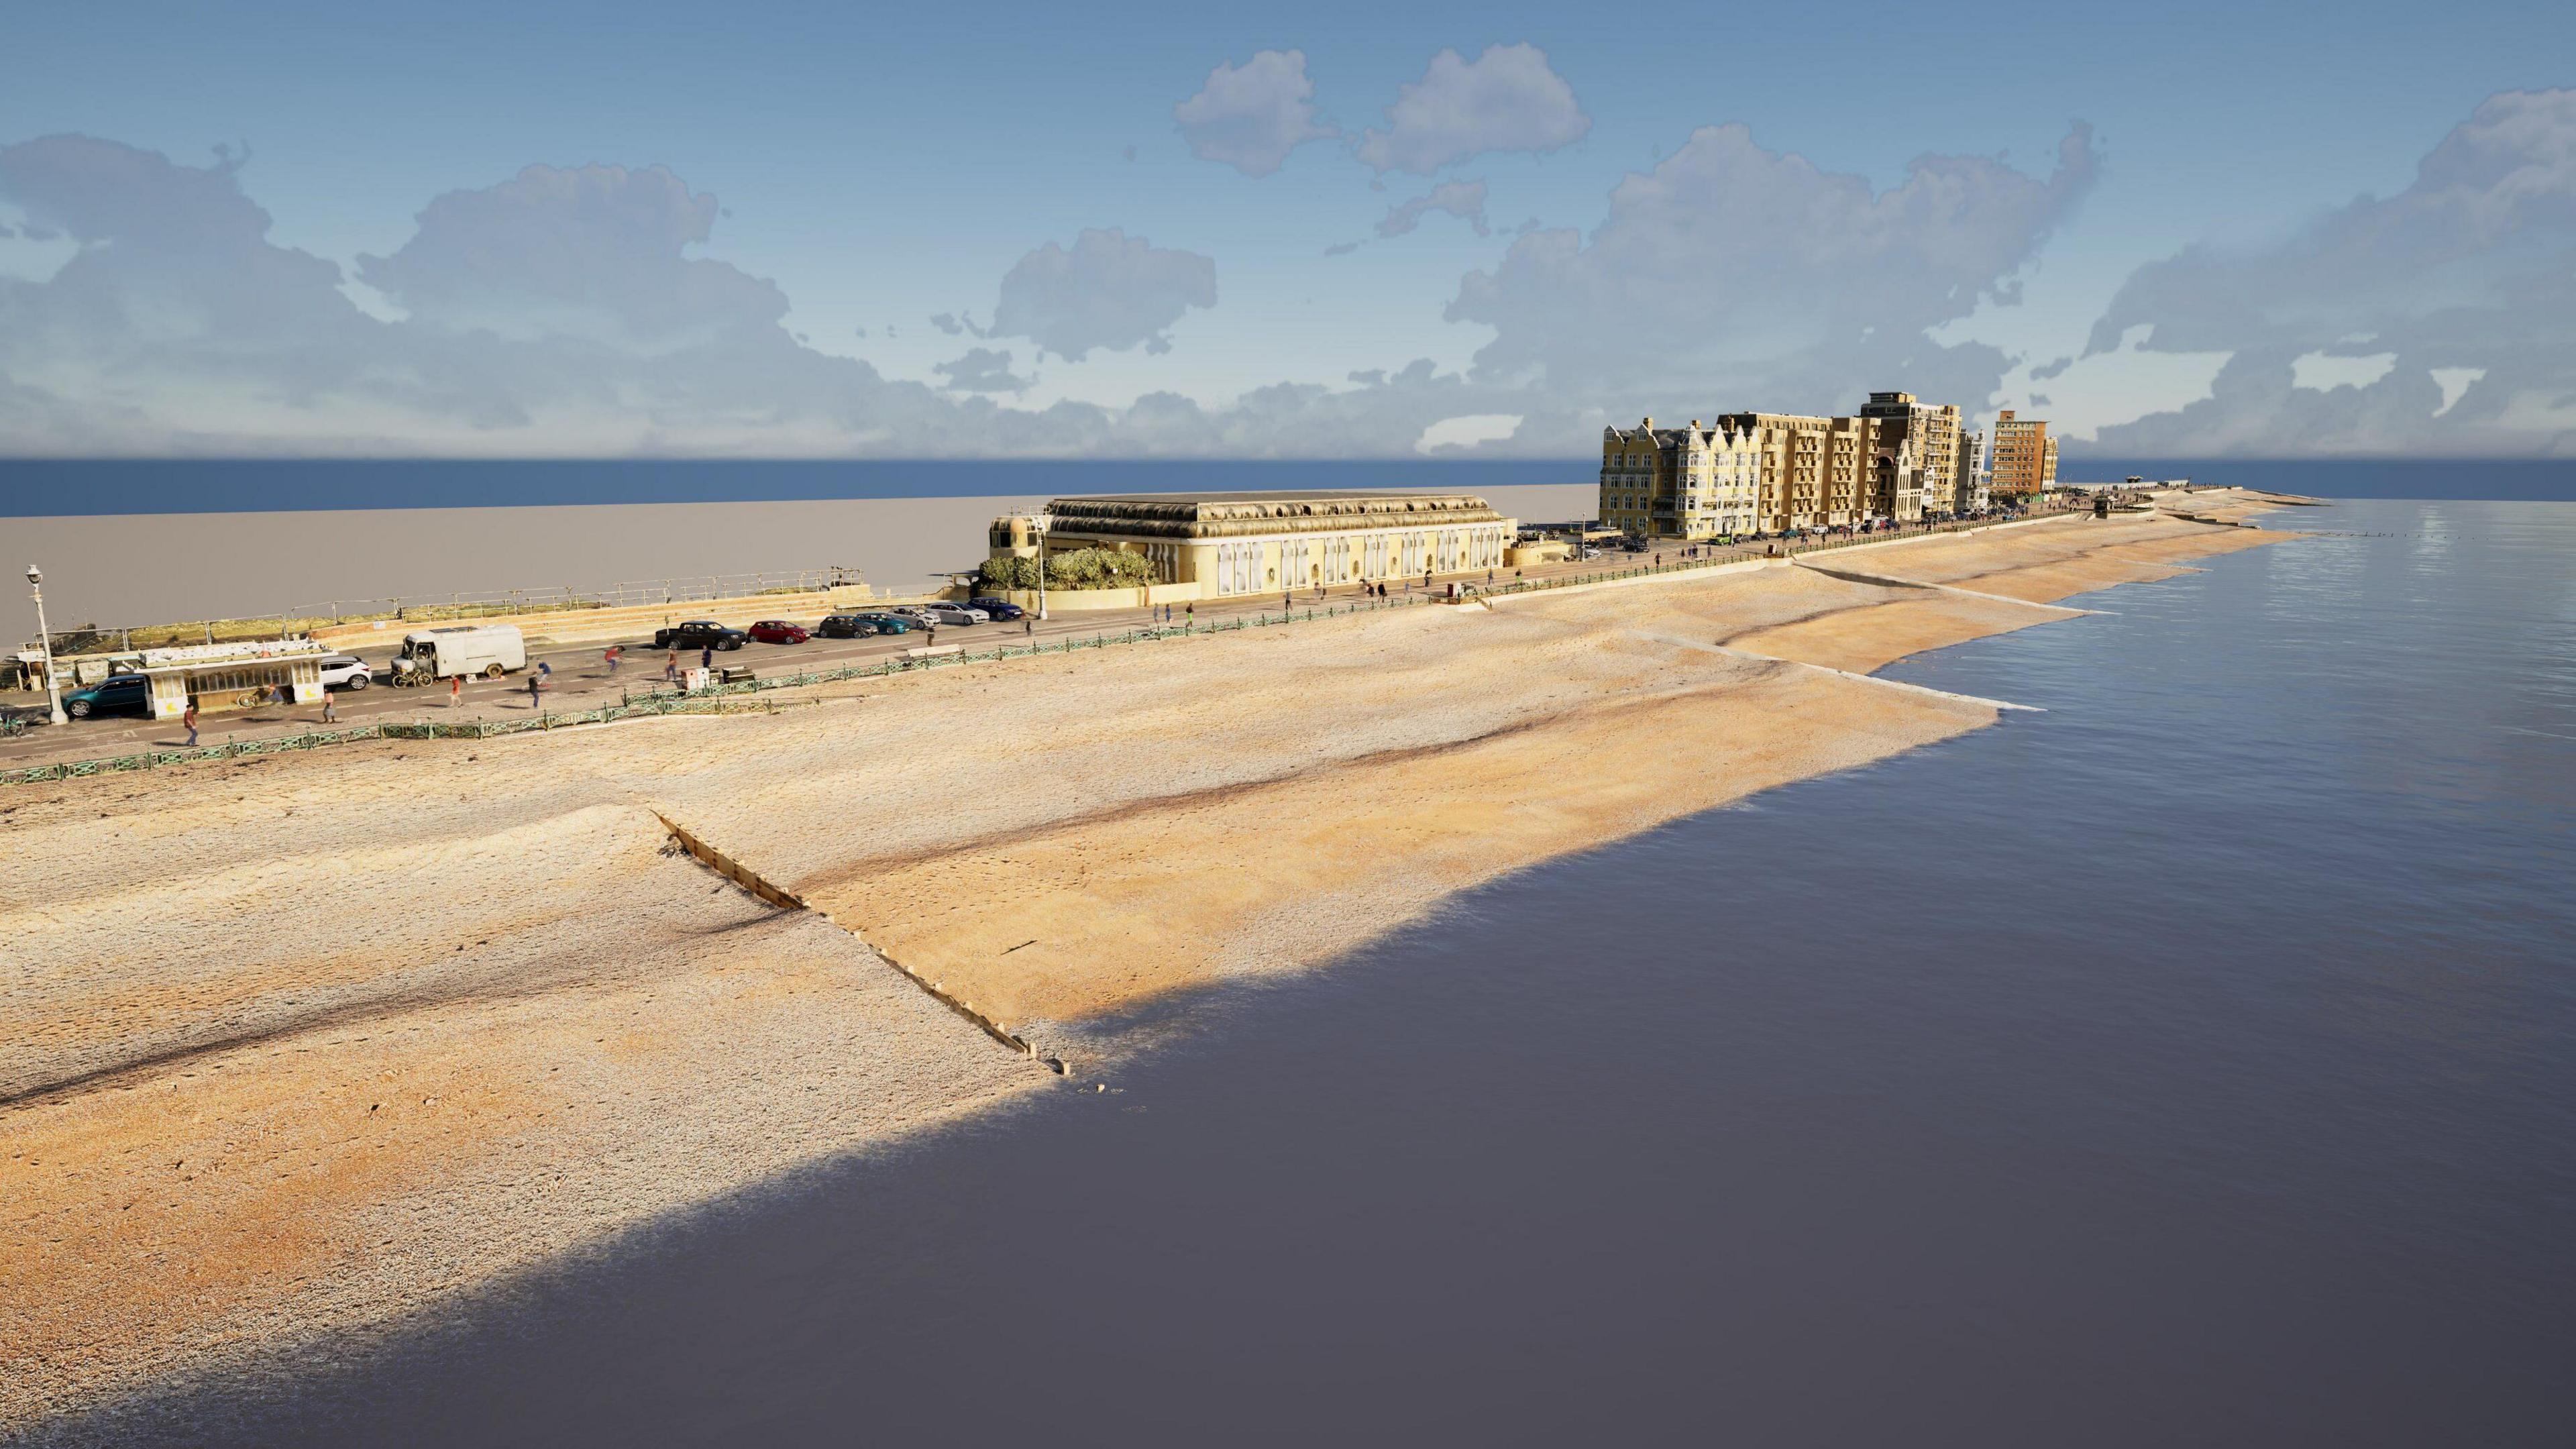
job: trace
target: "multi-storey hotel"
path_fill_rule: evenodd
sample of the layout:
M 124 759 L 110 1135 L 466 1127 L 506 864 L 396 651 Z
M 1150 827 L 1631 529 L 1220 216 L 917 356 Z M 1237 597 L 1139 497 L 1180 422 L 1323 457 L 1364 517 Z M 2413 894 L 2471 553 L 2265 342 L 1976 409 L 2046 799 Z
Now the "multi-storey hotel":
M 1996 423 L 1991 466 L 1991 489 L 1996 498 L 2028 498 L 2044 491 L 2056 483 L 2058 453 L 2057 440 L 2049 435 L 2047 421 L 2017 417 L 2014 410 L 2001 410 Z
M 1973 511 L 1988 501 L 1979 473 L 1979 435 L 1965 430 L 1956 406 L 1919 403 L 1910 393 L 1875 392 L 1857 415 L 1836 417 L 1767 413 L 1726 414 L 1712 424 L 1658 429 L 1650 417 L 1635 428 L 1604 428 L 1599 509 L 1604 524 L 1636 536 L 1692 540 L 1747 533 L 1854 524 L 1873 518 L 1910 521 Z

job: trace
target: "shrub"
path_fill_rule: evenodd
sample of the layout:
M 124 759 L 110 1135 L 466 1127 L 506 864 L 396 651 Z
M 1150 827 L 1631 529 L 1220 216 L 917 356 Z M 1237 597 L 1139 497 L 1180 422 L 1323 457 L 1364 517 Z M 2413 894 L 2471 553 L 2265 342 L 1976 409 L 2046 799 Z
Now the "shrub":
M 1055 553 L 1046 559 L 1046 586 L 1051 589 L 1076 590 L 1141 587 L 1154 581 L 1152 565 L 1145 557 L 1096 547 Z M 1031 590 L 1037 587 L 1037 560 L 1008 557 L 985 560 L 980 569 L 984 587 L 995 590 Z

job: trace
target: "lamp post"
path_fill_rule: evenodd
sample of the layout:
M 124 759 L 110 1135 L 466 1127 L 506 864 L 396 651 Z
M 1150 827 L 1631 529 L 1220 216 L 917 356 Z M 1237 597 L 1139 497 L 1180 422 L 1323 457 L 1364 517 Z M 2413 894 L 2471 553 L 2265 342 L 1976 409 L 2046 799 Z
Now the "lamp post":
M 59 683 L 50 644 L 50 636 L 44 613 L 41 591 L 41 571 L 31 563 L 26 572 L 39 619 L 40 645 L 43 655 L 46 684 L 49 698 L 51 723 L 58 726 L 68 723 L 68 719 L 61 702 Z
M 1048 618 L 1046 595 L 1047 554 L 1046 539 L 1048 525 L 1051 521 L 1051 515 L 1041 509 L 1032 519 L 1032 529 L 1037 539 L 1036 562 L 1038 602 L 1038 619 L 1045 622 Z

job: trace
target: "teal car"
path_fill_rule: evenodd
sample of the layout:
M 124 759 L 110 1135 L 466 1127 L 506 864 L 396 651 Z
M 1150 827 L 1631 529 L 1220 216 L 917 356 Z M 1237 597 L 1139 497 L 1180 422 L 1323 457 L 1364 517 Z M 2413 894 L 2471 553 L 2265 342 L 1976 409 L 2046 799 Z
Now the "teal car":
M 876 633 L 889 635 L 907 633 L 916 627 L 915 621 L 900 616 L 883 613 L 870 613 L 857 616 L 858 620 L 871 626 Z
M 149 684 L 144 676 L 136 674 L 116 674 L 91 685 L 70 691 L 63 696 L 63 709 L 73 718 L 86 719 L 100 714 L 123 713 L 149 715 Z

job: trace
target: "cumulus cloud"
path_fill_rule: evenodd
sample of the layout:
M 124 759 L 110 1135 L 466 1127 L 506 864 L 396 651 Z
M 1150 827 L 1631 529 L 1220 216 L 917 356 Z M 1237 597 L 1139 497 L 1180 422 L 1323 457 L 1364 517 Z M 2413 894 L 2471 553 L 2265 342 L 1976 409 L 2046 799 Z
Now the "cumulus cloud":
M 1247 176 L 1260 177 L 1277 172 L 1294 149 L 1305 142 L 1338 136 L 1337 129 L 1318 120 L 1302 51 L 1263 50 L 1239 68 L 1229 63 L 1217 65 L 1200 91 L 1173 107 L 1174 121 L 1194 157 L 1233 166 Z
M 416 234 L 391 256 L 358 258 L 358 278 L 404 308 L 413 319 L 453 330 L 488 330 L 510 337 L 569 336 L 655 346 L 705 339 L 729 330 L 765 331 L 786 315 L 788 300 L 775 285 L 723 262 L 683 255 L 686 248 L 707 242 L 719 210 L 714 195 L 694 192 L 668 169 L 595 165 L 568 169 L 533 164 L 500 186 L 445 193 L 418 214 Z
M 1019 377 L 1012 373 L 1013 355 L 1011 351 L 976 347 L 955 360 L 934 364 L 933 371 L 946 379 L 945 386 L 954 391 L 994 393 L 1021 393 L 1034 384 L 1035 379 Z
M 1572 144 L 1587 134 L 1591 124 L 1566 81 L 1554 72 L 1543 52 L 1527 44 L 1489 47 L 1472 63 L 1451 49 L 1435 55 L 1422 80 L 1402 86 L 1397 102 L 1386 108 L 1387 127 L 1364 131 L 1355 150 L 1359 159 L 1379 172 L 1398 171 L 1427 176 L 1443 167 L 1490 152 L 1548 152 Z
M 2091 352 L 2115 350 L 2124 334 L 2143 328 L 2146 351 L 2231 353 L 2203 400 L 2097 432 L 2101 447 L 2131 455 L 2576 453 L 2576 242 L 2576 90 L 2501 93 L 2488 99 L 2426 154 L 2411 185 L 2389 198 L 2364 197 L 2318 218 L 2280 245 L 2251 249 L 2196 246 L 2136 271 L 2092 330 Z
M 1990 159 L 1929 156 L 1912 161 L 1901 184 L 1876 192 L 1864 177 L 1823 172 L 1801 157 L 1761 149 L 1742 125 L 1703 128 L 1650 172 L 1626 176 L 1611 193 L 1606 220 L 1588 237 L 1572 229 L 1541 229 L 1518 236 L 1494 270 L 1468 273 L 1445 315 L 1497 329 L 1475 360 L 1476 378 L 1654 402 L 1657 414 L 1755 406 L 1816 411 L 1849 407 L 1866 388 L 1902 388 L 1975 408 L 1996 388 L 2007 360 L 1986 344 L 1938 345 L 1925 330 L 1970 314 L 1985 296 L 2011 295 L 2011 278 L 2087 190 L 2096 169 L 2089 128 L 2077 124 L 2060 145 L 2053 175 L 2034 178 Z
M 412 240 L 370 266 L 405 309 L 372 314 L 353 304 L 336 263 L 270 241 L 268 216 L 243 191 L 238 159 L 195 167 L 113 141 L 58 135 L 0 148 L 0 202 L 28 224 L 65 232 L 79 248 L 42 278 L 0 274 L 0 454 L 23 456 L 619 456 L 623 455 L 1395 457 L 1441 417 L 1520 410 L 1520 404 L 1426 362 L 1353 388 L 1269 386 L 1221 408 L 1158 392 L 1117 408 L 1065 402 L 1036 410 L 1005 405 L 987 390 L 1013 377 L 1008 352 L 941 364 L 945 387 L 889 380 L 864 361 L 814 352 L 783 328 L 777 289 L 731 267 L 711 277 L 680 249 L 708 244 L 721 213 L 674 178 L 604 167 L 530 174 L 432 202 Z M 1214 301 L 1212 263 L 1107 231 L 1039 252 L 1034 281 L 1008 286 L 1023 326 L 1063 347 L 1147 345 L 1182 311 Z
M 1121 351 L 1141 346 L 1151 354 L 1170 350 L 1168 329 L 1193 308 L 1212 308 L 1217 301 L 1214 260 L 1185 250 L 1155 248 L 1146 239 L 1112 228 L 1082 230 L 1071 249 L 1050 241 L 1021 258 L 1004 277 L 987 336 L 1019 336 L 1035 341 L 1041 351 L 1079 362 L 1093 349 Z
M 1381 240 L 1409 233 L 1416 229 L 1424 215 L 1433 212 L 1444 212 L 1467 221 L 1478 237 L 1490 235 L 1485 208 L 1488 183 L 1479 180 L 1443 183 L 1426 194 L 1411 198 L 1394 207 L 1375 227 L 1376 234 Z

